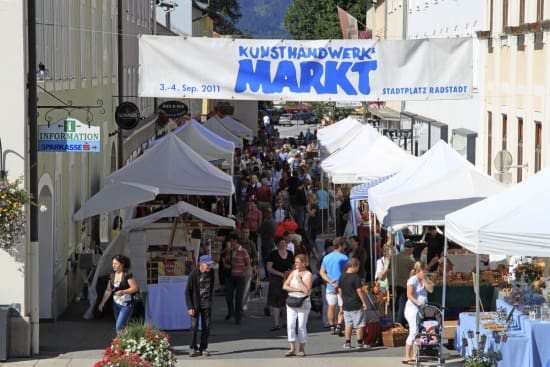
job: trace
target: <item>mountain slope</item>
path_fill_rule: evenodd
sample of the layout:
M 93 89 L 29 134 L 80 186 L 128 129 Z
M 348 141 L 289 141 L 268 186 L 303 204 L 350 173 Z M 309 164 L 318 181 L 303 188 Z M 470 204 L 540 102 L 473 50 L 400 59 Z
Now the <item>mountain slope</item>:
M 248 37 L 259 39 L 290 39 L 291 37 L 284 27 L 284 18 L 289 6 L 293 0 L 272 0 L 268 1 L 262 0 L 239 0 L 240 9 L 242 16 L 237 25 Z

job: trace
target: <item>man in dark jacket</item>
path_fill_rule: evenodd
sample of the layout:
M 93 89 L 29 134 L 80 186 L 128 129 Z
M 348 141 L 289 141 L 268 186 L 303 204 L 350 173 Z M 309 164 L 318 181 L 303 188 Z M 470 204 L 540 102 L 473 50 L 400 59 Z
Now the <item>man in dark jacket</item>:
M 189 276 L 186 288 L 186 304 L 188 309 L 188 313 L 192 319 L 192 339 L 190 347 L 192 349 L 189 355 L 193 357 L 201 355 L 204 356 L 209 356 L 208 348 L 208 339 L 210 328 L 211 319 L 212 299 L 215 279 L 214 270 L 210 267 L 214 262 L 208 255 L 204 255 L 199 258 L 199 267 L 194 269 Z M 200 316 L 202 329 L 199 347 L 197 345 L 198 322 Z

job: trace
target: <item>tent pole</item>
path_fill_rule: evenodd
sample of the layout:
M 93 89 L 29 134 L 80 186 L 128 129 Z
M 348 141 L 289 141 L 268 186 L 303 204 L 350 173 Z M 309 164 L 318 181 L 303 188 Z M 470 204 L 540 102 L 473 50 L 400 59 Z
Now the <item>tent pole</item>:
M 393 260 L 394 260 L 395 256 L 395 251 L 392 251 L 392 258 L 390 266 L 391 266 L 391 281 L 392 279 L 391 289 L 392 295 L 391 293 L 392 305 L 392 322 L 395 322 L 395 301 L 396 303 L 395 296 L 396 292 L 395 291 L 395 280 L 394 282 L 395 276 L 395 264 Z M 392 237 L 393 240 L 393 231 L 389 233 Z M 392 246 L 395 247 L 395 246 L 392 241 Z M 387 292 L 390 292 L 390 289 L 388 289 Z
M 229 196 L 229 216 L 233 215 L 233 211 L 232 209 L 233 199 L 234 195 L 236 198 L 236 192 Z M 234 178 L 234 168 L 235 162 L 234 153 L 233 151 L 232 160 L 231 169 L 231 173 L 232 181 Z M 234 187 L 234 182 L 233 185 Z
M 444 329 L 445 317 L 446 297 L 447 283 L 447 269 L 448 247 L 448 240 L 446 236 L 444 238 L 444 251 L 443 274 L 443 278 L 442 283 L 443 281 L 442 290 L 442 311 L 441 309 L 442 315 L 442 320 L 443 326 L 442 326 Z
M 336 233 L 337 227 L 336 208 L 336 185 L 333 181 L 333 217 L 334 221 L 333 225 L 335 230 L 334 232 Z
M 323 211 L 321 211 L 321 233 L 325 234 L 324 222 L 325 224 L 325 219 L 324 217 L 326 213 L 327 217 L 329 214 L 330 216 L 328 208 L 327 209 L 325 214 L 323 214 Z M 321 169 L 320 180 L 320 189 L 324 191 L 324 173 Z M 329 200 L 327 200 L 327 205 L 329 204 Z M 328 224 L 328 217 L 326 219 Z M 327 192 L 328 194 L 328 189 Z
M 374 283 L 374 278 L 372 278 L 372 245 L 373 239 L 372 241 L 373 235 L 373 221 L 372 214 L 370 211 L 370 207 L 369 210 L 369 255 L 369 259 L 371 271 L 371 285 L 375 284 Z
M 474 285 L 476 289 L 475 295 L 476 299 L 476 348 L 479 350 L 480 319 L 479 320 L 480 306 L 479 285 L 479 278 L 480 274 L 479 267 L 479 262 L 480 260 L 479 253 L 476 253 L 476 266 L 475 283 Z

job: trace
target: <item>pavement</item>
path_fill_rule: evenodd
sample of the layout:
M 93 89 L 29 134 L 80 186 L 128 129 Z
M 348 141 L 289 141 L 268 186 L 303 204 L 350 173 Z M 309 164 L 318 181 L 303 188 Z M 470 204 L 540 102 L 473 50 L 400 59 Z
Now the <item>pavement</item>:
M 362 367 L 366 364 L 388 367 L 403 366 L 401 362 L 404 348 L 377 346 L 361 350 L 357 349 L 343 350 L 344 338 L 329 334 L 329 330 L 323 327 L 320 313 L 311 311 L 308 324 L 308 339 L 305 358 L 283 356 L 288 349 L 286 330 L 270 331 L 273 319 L 264 315 L 265 295 L 251 298 L 240 325 L 235 324 L 232 320 L 225 321 L 226 308 L 224 296 L 214 296 L 214 302 L 212 326 L 209 344 L 210 357 L 188 357 L 191 332 L 187 330 L 168 331 L 172 345 L 175 349 L 177 360 L 177 366 L 189 366 L 192 362 L 195 367 L 234 367 L 258 367 L 258 362 L 264 367 L 279 366 L 284 363 L 288 367 L 309 366 L 314 365 L 318 367 L 333 366 L 335 362 L 346 367 Z M 30 358 L 11 358 L 0 366 L 21 367 L 90 367 L 102 358 L 103 350 L 107 347 L 114 336 L 114 321 L 110 313 L 105 313 L 91 320 L 81 318 L 87 306 L 86 302 L 72 303 L 60 318 L 53 322 L 40 322 L 40 353 Z M 462 366 L 462 360 L 454 350 L 443 349 L 447 366 L 455 367 Z M 267 288 L 266 282 L 263 289 Z

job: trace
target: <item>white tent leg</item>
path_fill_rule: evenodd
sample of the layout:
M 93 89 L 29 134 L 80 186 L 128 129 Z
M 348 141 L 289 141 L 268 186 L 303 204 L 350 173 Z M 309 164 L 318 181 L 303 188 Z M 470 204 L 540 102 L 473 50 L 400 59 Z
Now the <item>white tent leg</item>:
M 447 269 L 448 247 L 448 240 L 446 236 L 444 238 L 444 252 L 443 273 L 442 295 L 442 305 L 441 303 L 442 311 L 442 330 L 444 330 L 445 318 L 446 297 L 447 281 Z

